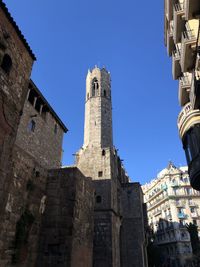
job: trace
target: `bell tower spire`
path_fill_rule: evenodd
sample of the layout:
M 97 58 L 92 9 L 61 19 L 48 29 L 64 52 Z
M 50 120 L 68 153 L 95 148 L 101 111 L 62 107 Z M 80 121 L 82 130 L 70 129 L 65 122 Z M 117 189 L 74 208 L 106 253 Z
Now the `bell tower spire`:
M 83 147 L 85 148 L 89 146 L 106 148 L 107 147 L 113 147 L 112 126 L 112 116 L 111 93 L 111 85 L 110 73 L 104 68 L 100 69 L 95 66 L 95 69 L 89 70 L 86 79 L 86 88 L 85 111 L 84 139 L 84 143 Z

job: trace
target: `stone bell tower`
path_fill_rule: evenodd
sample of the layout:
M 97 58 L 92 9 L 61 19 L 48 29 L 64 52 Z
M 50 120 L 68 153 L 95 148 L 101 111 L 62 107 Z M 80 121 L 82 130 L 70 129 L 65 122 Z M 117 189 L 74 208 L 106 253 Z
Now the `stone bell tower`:
M 84 144 L 76 154 L 76 164 L 79 170 L 87 177 L 91 177 L 94 190 L 95 190 L 94 199 L 94 221 L 93 244 L 93 259 L 92 266 L 86 267 L 120 267 L 124 266 L 129 267 L 142 267 L 146 266 L 145 259 L 144 238 L 144 230 L 141 186 L 137 183 L 130 183 L 117 152 L 113 145 L 112 126 L 111 80 L 109 72 L 104 68 L 96 67 L 88 71 L 86 79 L 85 117 L 84 136 Z
M 99 267 L 103 265 L 106 267 L 120 267 L 119 234 L 121 224 L 120 217 L 120 211 L 119 198 L 118 194 L 119 190 L 117 161 L 117 155 L 115 155 L 115 150 L 113 146 L 112 127 L 111 82 L 110 75 L 108 71 L 104 68 L 95 67 L 94 69 L 88 71 L 86 82 L 85 116 L 84 137 L 84 143 L 82 147 L 76 155 L 76 165 L 85 176 L 92 178 L 95 191 L 94 202 L 95 200 L 94 221 L 94 231 L 93 254 L 93 267 Z
M 103 148 L 106 147 L 113 147 L 112 136 L 112 117 L 111 98 L 110 75 L 105 68 L 100 69 L 96 67 L 91 71 L 89 70 L 87 75 L 86 82 L 85 117 L 84 142 L 83 148 L 90 146 L 99 147 Z

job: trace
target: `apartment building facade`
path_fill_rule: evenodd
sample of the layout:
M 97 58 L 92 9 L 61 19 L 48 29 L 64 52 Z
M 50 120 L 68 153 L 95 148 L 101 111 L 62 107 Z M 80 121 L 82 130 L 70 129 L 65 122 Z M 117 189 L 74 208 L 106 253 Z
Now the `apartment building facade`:
M 200 236 L 200 192 L 193 189 L 190 185 L 187 167 L 183 167 L 177 168 L 170 162 L 167 167 L 158 174 L 157 178 L 146 184 L 142 187 L 147 208 L 148 222 L 155 235 L 154 243 L 159 247 L 162 254 L 161 259 L 164 264 L 169 264 L 169 266 L 178 267 L 187 266 L 187 262 L 191 260 L 193 256 L 189 233 L 187 230 L 186 225 L 190 223 L 197 224 Z
M 191 186 L 200 191 L 200 109 L 200 36 L 199 32 L 200 26 L 200 1 L 196 0 L 165 0 L 164 30 L 165 44 L 167 48 L 167 52 L 170 57 L 172 57 L 172 75 L 174 80 L 179 80 L 179 84 L 178 93 L 179 103 L 182 108 L 178 117 L 178 121 L 177 121 L 180 137 L 182 141 L 186 156 L 188 165 L 188 170 L 190 177 Z

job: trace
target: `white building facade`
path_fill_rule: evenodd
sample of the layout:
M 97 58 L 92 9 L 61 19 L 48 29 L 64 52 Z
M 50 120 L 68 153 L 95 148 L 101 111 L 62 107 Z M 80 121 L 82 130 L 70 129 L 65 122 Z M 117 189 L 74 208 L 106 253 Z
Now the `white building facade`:
M 162 255 L 161 256 L 163 261 L 174 267 L 187 266 L 187 261 L 193 257 L 189 233 L 186 227 L 187 224 L 192 223 L 197 225 L 200 233 L 200 192 L 193 189 L 190 185 L 187 167 L 176 168 L 170 161 L 169 165 L 158 174 L 157 178 L 146 184 L 142 187 L 144 195 L 144 199 L 147 205 L 148 222 L 150 227 L 155 234 L 155 244 L 161 248 Z

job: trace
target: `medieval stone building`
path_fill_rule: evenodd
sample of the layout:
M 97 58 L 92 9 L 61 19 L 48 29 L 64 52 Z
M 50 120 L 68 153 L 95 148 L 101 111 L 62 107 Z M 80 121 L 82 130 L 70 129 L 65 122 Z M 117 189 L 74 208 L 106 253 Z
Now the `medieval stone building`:
M 76 155 L 76 165 L 62 169 L 61 164 L 63 135 L 67 129 L 30 77 L 32 67 L 35 57 L 23 35 L 8 11 L 4 3 L 0 0 L 0 202 L 0 267 L 7 267 L 15 266 L 22 267 L 68 267 L 96 267 L 104 265 L 106 267 L 144 267 L 148 266 L 146 258 L 145 217 L 142 191 L 139 183 L 131 183 L 122 165 L 112 140 L 112 120 L 110 75 L 106 69 L 95 68 L 88 72 L 86 84 L 85 119 L 84 145 Z
M 100 69 L 96 67 L 87 73 L 86 83 L 85 114 L 84 143 L 82 147 L 76 155 L 76 164 L 80 171 L 86 176 L 92 178 L 95 191 L 94 222 L 94 232 L 93 267 L 108 266 L 113 266 L 117 267 L 122 266 L 146 266 L 145 243 L 143 211 L 143 196 L 139 183 L 130 183 L 127 175 L 121 163 L 121 161 L 113 144 L 112 127 L 111 85 L 110 73 L 104 68 Z

